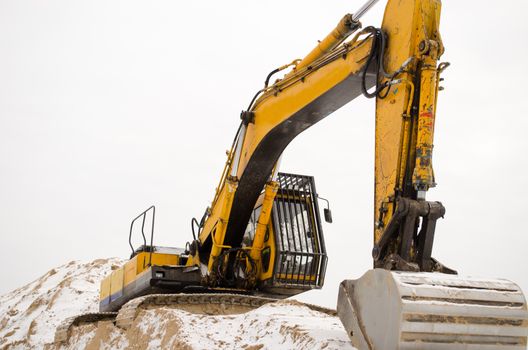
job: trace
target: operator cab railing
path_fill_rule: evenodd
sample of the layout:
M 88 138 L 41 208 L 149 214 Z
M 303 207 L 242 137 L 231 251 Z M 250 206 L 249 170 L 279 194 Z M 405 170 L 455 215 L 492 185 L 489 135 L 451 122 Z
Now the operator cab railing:
M 323 286 L 327 260 L 326 250 L 322 231 L 314 179 L 312 176 L 278 173 L 279 188 L 275 198 L 272 213 L 273 227 L 277 250 L 277 256 L 275 260 L 275 268 L 273 278 L 276 285 L 306 288 L 319 288 Z
M 141 213 L 131 221 L 130 227 L 129 238 L 129 243 L 132 253 L 130 259 L 131 259 L 139 253 L 142 252 L 150 252 L 149 259 L 147 266 L 151 266 L 152 260 L 152 253 L 154 249 L 153 242 L 154 231 L 155 215 L 155 206 L 153 205 Z M 132 236 L 134 227 L 137 222 L 141 222 L 141 235 L 143 240 L 143 244 L 139 248 L 135 249 L 132 243 Z M 149 216 L 150 218 L 150 243 L 148 246 L 145 233 L 145 225 Z

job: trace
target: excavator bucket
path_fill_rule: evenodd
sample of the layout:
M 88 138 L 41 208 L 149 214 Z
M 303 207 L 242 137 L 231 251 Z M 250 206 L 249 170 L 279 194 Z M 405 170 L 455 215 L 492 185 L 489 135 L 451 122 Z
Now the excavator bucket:
M 337 308 L 338 314 L 354 346 L 361 350 L 401 350 L 405 349 L 436 350 L 487 350 L 527 350 L 528 314 L 526 300 L 521 290 L 516 284 L 504 279 L 490 279 L 468 278 L 437 273 L 423 273 L 395 272 L 382 269 L 375 269 L 367 271 L 359 280 L 345 280 L 340 285 Z

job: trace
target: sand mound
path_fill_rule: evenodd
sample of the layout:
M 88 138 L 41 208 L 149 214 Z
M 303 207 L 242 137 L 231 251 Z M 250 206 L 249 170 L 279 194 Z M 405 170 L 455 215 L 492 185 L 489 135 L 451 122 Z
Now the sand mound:
M 353 349 L 338 318 L 311 309 L 295 301 L 282 301 L 265 305 L 257 309 L 242 313 L 215 315 L 199 313 L 192 309 L 182 309 L 167 307 L 149 308 L 140 312 L 129 329 L 123 330 L 110 321 L 103 321 L 93 324 L 85 324 L 73 329 L 68 344 L 52 344 L 56 327 L 67 317 L 83 313 L 97 311 L 99 281 L 114 267 L 122 263 L 119 259 L 100 259 L 88 263 L 72 262 L 54 269 L 35 281 L 0 297 L 0 349 L 198 349 L 241 349 L 250 350 L 273 349 Z

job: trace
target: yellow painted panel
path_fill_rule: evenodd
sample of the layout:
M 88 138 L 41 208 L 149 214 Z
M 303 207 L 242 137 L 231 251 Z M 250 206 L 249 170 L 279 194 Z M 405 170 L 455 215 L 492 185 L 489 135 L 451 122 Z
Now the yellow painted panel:
M 101 281 L 100 286 L 100 300 L 102 300 L 110 296 L 110 285 L 111 275 L 108 275 Z
M 112 295 L 119 291 L 123 289 L 124 273 L 124 269 L 121 267 L 113 272 L 111 275 L 110 291 L 110 295 Z
M 130 283 L 136 279 L 138 267 L 137 269 L 137 256 L 135 256 L 135 257 L 128 261 L 124 266 L 124 286 L 128 285 Z
M 137 267 L 136 274 L 136 275 L 143 271 L 147 266 L 148 262 L 148 259 L 146 259 L 146 253 L 142 252 L 135 256 L 136 260 L 137 258 L 137 262 L 136 269 Z
M 148 269 L 150 260 L 150 253 L 146 252 L 141 252 L 132 259 L 125 264 L 123 268 L 124 272 L 124 284 L 125 286 L 136 280 L 139 275 L 143 272 Z M 178 265 L 179 261 L 179 255 L 171 254 L 152 253 L 152 265 L 162 266 L 165 265 Z
M 168 254 L 163 254 L 153 253 L 152 256 L 152 265 L 178 265 L 179 261 L 179 257 L 178 255 Z

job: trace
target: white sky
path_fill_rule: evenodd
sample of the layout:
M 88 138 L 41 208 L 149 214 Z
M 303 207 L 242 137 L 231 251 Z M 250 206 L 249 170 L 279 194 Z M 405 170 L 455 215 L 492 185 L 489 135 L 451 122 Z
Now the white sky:
M 358 8 L 363 0 L 336 1 L 77 1 L 0 0 L 0 232 L 3 251 L 0 255 L 0 294 L 29 282 L 55 266 L 72 260 L 114 256 L 129 257 L 128 232 L 130 219 L 153 203 L 158 207 L 155 244 L 181 246 L 191 239 L 190 218 L 201 215 L 211 200 L 240 114 L 271 69 L 305 55 L 345 14 Z M 528 27 L 526 19 L 528 4 L 525 0 L 493 2 L 444 0 L 441 28 L 446 51 L 443 58 L 453 64 L 444 74 L 446 90 L 440 93 L 437 114 L 434 163 L 438 187 L 429 192 L 428 199 L 442 201 L 447 209 L 446 217 L 437 224 L 434 257 L 463 274 L 510 278 L 528 292 L 528 230 L 526 226 L 528 123 L 524 82 Z M 360 97 L 298 137 L 283 154 L 282 171 L 315 175 L 318 193 L 330 199 L 335 224 L 324 226 L 329 260 L 325 288 L 301 296 L 305 300 L 334 307 L 340 280 L 355 278 L 371 267 L 374 127 L 374 102 Z M 364 24 L 381 24 L 383 1 L 363 19 Z

